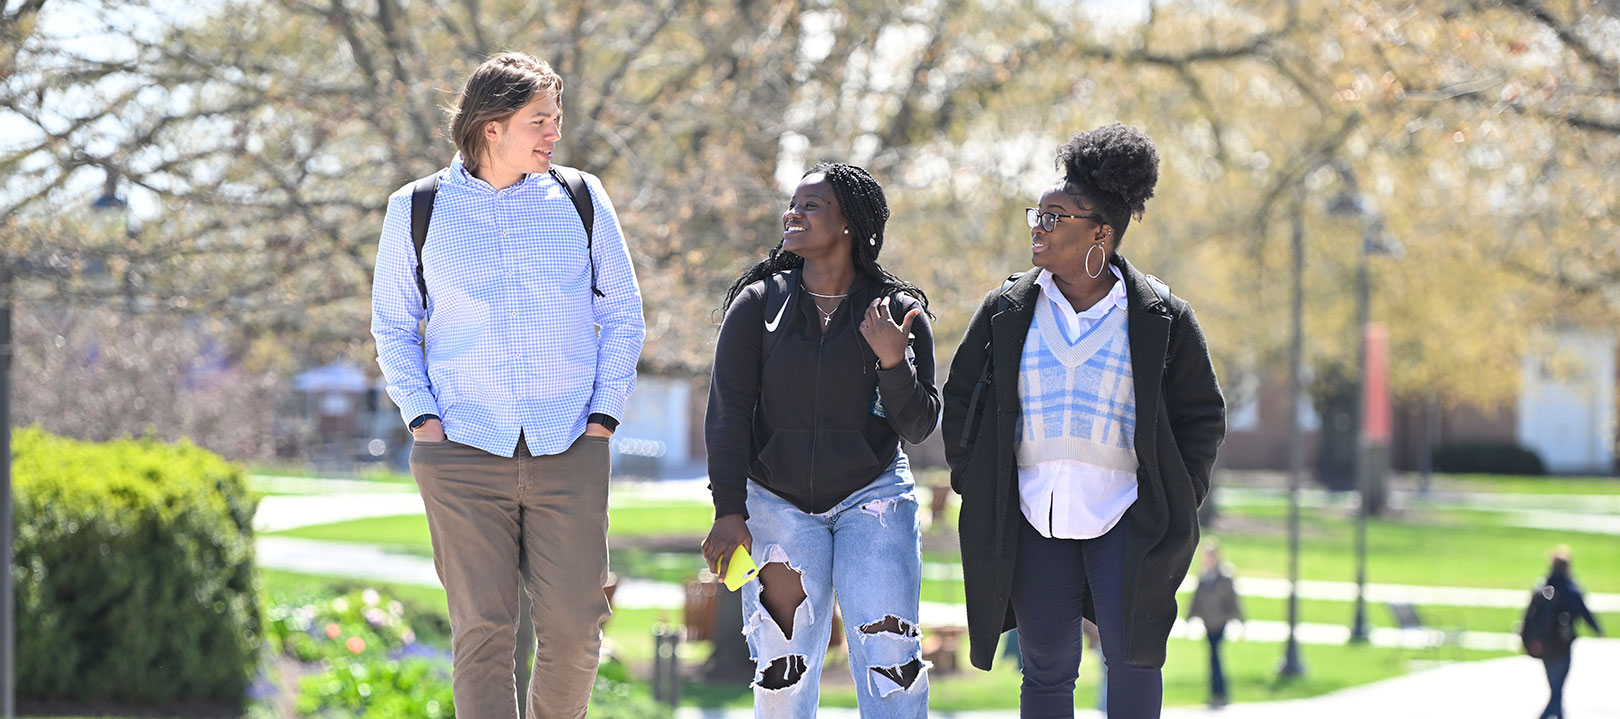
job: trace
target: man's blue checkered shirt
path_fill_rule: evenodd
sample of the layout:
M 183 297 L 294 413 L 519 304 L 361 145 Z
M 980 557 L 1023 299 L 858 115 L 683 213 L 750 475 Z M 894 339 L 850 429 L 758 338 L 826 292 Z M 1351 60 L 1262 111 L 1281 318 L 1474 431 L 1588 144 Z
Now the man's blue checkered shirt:
M 585 173 L 595 210 L 593 249 L 601 298 L 593 294 L 583 225 L 564 188 L 549 174 L 531 174 L 501 191 L 466 172 L 459 154 L 442 176 L 423 253 L 429 304 L 425 312 L 416 279 L 416 259 L 410 228 L 411 184 L 390 195 L 374 275 L 372 329 L 388 392 L 407 422 L 423 414 L 439 414 L 449 439 L 501 456 L 513 457 L 520 431 L 533 455 L 555 454 L 566 450 L 585 430 L 588 414 L 599 412 L 619 419 L 635 381 L 635 371 L 645 332 L 639 288 L 614 209 L 597 177 Z

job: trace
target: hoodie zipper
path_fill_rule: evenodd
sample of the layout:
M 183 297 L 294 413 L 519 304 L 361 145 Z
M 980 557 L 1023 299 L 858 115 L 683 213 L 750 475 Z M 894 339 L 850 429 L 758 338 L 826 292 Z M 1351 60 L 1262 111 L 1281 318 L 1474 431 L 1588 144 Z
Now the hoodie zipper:
M 809 481 L 810 505 L 815 506 L 816 461 L 820 422 L 819 411 L 819 389 L 826 335 L 823 331 L 818 340 L 816 362 L 814 370 L 812 401 L 812 433 Z

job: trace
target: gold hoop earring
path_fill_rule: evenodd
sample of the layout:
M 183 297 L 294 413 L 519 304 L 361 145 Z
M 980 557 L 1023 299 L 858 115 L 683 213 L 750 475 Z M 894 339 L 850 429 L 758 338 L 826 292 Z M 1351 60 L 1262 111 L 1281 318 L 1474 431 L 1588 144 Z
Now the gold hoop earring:
M 1090 257 L 1093 251 L 1102 249 L 1102 243 L 1096 243 L 1088 250 L 1084 264 L 1086 273 L 1090 278 L 1095 279 L 1099 277 L 1106 266 L 1106 251 L 1104 251 L 1102 260 L 1096 273 L 1090 272 Z

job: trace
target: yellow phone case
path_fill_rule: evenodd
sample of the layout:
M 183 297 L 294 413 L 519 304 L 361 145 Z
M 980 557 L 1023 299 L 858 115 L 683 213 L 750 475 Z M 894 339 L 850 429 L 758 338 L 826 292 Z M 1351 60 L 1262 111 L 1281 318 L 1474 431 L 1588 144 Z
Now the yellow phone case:
M 729 561 L 724 578 L 724 583 L 728 590 L 735 591 L 757 575 L 758 568 L 745 548 L 739 544 L 733 553 Z

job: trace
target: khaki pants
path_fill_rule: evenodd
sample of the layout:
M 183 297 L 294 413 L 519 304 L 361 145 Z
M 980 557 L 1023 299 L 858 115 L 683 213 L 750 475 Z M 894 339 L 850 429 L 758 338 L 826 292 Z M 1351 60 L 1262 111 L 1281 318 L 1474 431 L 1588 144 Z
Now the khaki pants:
M 505 458 L 454 442 L 417 443 L 411 451 L 411 468 L 425 503 L 437 573 L 446 590 L 452 635 L 454 701 L 457 719 L 514 719 L 517 715 L 514 654 L 521 594 L 525 588 L 532 600 L 537 646 L 527 701 L 529 719 L 584 717 L 597 670 L 602 625 L 611 613 L 603 589 L 609 564 L 606 538 L 609 456 L 607 439 L 582 436 L 562 454 L 531 457 L 521 437 L 515 458 Z

